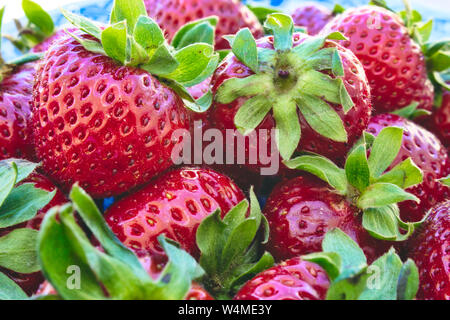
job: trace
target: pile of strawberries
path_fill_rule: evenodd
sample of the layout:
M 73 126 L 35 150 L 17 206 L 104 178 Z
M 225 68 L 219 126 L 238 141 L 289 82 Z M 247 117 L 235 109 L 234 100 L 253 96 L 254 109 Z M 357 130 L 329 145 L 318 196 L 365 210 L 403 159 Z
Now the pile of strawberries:
M 382 1 L 356 8 L 335 7 L 333 11 L 318 5 L 302 6 L 290 15 L 273 9 L 246 6 L 237 0 L 115 0 L 109 24 L 105 25 L 62 10 L 71 27 L 56 30 L 51 18 L 35 1 L 23 0 L 22 5 L 29 23 L 19 26 L 17 37 L 7 36 L 23 55 L 11 62 L 0 61 L 0 288 L 0 299 L 114 299 L 359 300 L 450 300 L 450 163 L 448 150 L 450 134 L 450 42 L 429 42 L 433 21 L 426 22 L 407 2 L 404 11 L 396 13 Z M 225 138 L 229 133 L 244 146 L 197 145 L 194 136 L 199 129 Z M 259 151 L 272 149 L 279 167 L 270 177 L 262 173 L 273 165 Z M 226 162 L 198 161 L 199 147 L 201 154 L 222 155 Z M 374 267 L 381 271 L 374 277 Z M 0 9 L 1 22 L 5 8 Z

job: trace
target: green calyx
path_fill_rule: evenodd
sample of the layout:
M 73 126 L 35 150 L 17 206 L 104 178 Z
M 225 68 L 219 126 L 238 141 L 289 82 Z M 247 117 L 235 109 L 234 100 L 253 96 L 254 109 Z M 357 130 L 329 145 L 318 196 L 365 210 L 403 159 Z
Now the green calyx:
M 38 4 L 30 0 L 22 0 L 22 7 L 28 22 L 24 27 L 19 20 L 14 20 L 18 30 L 18 37 L 5 36 L 17 49 L 24 53 L 26 53 L 35 46 L 41 43 L 46 39 L 54 34 L 55 26 L 52 17 Z
M 250 190 L 250 204 L 245 200 L 232 209 L 222 220 L 220 210 L 205 219 L 199 227 L 197 233 L 197 244 L 201 251 L 200 264 L 205 271 L 205 275 L 202 279 L 202 283 L 209 292 L 220 299 L 228 299 L 233 297 L 239 289 L 243 285 L 257 274 L 271 267 L 274 263 L 273 257 L 268 253 L 260 250 L 261 244 L 267 243 L 269 232 L 268 222 L 261 212 L 259 205 L 253 190 Z
M 168 256 L 169 261 L 158 280 L 153 280 L 142 266 L 134 253 L 123 245 L 108 227 L 103 217 L 93 201 L 79 186 L 75 185 L 69 195 L 72 202 L 62 207 L 53 208 L 45 217 L 38 239 L 38 257 L 44 274 L 61 298 L 70 300 L 101 299 L 124 300 L 180 300 L 184 298 L 190 289 L 192 280 L 203 275 L 203 271 L 192 257 L 162 236 L 158 240 Z M 75 211 L 79 214 L 86 225 L 99 242 L 104 252 L 94 247 L 90 240 L 75 220 Z
M 233 54 L 244 64 L 252 70 L 255 74 L 245 78 L 232 78 L 224 82 L 219 88 L 215 98 L 218 103 L 225 104 L 230 103 L 240 97 L 248 98 L 236 115 L 234 121 L 237 129 L 244 135 L 251 133 L 263 120 L 271 110 L 276 122 L 278 148 L 283 159 L 289 160 L 298 146 L 301 138 L 301 130 L 298 114 L 298 110 L 311 127 L 320 134 L 334 141 L 346 142 L 348 138 L 342 120 L 336 111 L 331 107 L 330 103 L 342 106 L 345 113 L 351 110 L 354 104 L 346 89 L 342 79 L 344 73 L 342 61 L 336 48 L 323 48 L 327 39 L 341 40 L 345 38 L 339 33 L 333 33 L 325 37 L 310 37 L 298 46 L 293 47 L 294 24 L 291 17 L 280 13 L 269 14 L 265 24 L 265 28 L 272 31 L 274 42 L 274 50 L 263 48 L 258 48 L 250 30 L 246 28 L 241 30 L 234 36 L 227 37 L 232 47 Z
M 88 19 L 63 10 L 63 14 L 69 22 L 95 39 L 88 39 L 71 34 L 87 50 L 108 56 L 125 66 L 140 68 L 160 78 L 162 82 L 171 87 L 185 100 L 190 103 L 186 104 L 197 111 L 203 111 L 204 106 L 195 104 L 194 100 L 187 91 L 185 87 L 191 87 L 207 79 L 215 70 L 219 61 L 219 55 L 214 50 L 213 42 L 214 36 L 214 27 L 217 22 L 217 17 L 212 17 L 191 23 L 181 28 L 174 38 L 173 46 L 169 45 L 165 39 L 163 32 L 155 21 L 148 17 L 144 3 L 140 0 L 115 0 L 112 11 L 109 25 L 103 27 Z
M 34 184 L 22 182 L 37 168 L 38 164 L 32 163 L 24 160 L 10 159 L 0 162 L 0 229 L 13 227 L 30 220 L 34 218 L 39 210 L 43 208 L 52 200 L 56 192 L 48 192 L 44 190 L 36 188 Z M 0 267 L 19 273 L 30 274 L 40 270 L 36 252 L 38 233 L 36 230 L 18 228 L 12 231 L 4 236 L 0 237 Z M 11 280 L 0 272 L 0 300 L 7 299 L 19 299 L 26 298 L 26 294 Z
M 393 112 L 392 113 L 400 116 L 406 119 L 413 120 L 420 117 L 427 116 L 431 115 L 431 112 L 427 110 L 418 108 L 419 104 L 418 102 L 414 102 L 409 105 L 401 109 L 397 110 Z
M 419 276 L 418 269 L 414 262 L 409 259 L 404 264 L 393 248 L 369 266 L 363 251 L 349 236 L 339 229 L 335 229 L 327 233 L 322 243 L 323 252 L 310 254 L 302 257 L 303 259 L 317 264 L 324 268 L 330 279 L 330 286 L 327 292 L 326 300 L 413 300 L 418 292 L 419 284 Z
M 313 174 L 326 182 L 340 194 L 348 199 L 351 203 L 363 212 L 363 227 L 375 238 L 392 241 L 405 241 L 422 222 L 408 223 L 401 220 L 398 203 L 409 200 L 419 202 L 419 199 L 404 190 L 423 182 L 423 174 L 410 158 L 400 163 L 387 172 L 387 170 L 396 158 L 400 150 L 403 136 L 403 130 L 396 127 L 389 127 L 382 130 L 376 138 L 366 132 L 362 139 L 349 154 L 344 169 L 340 168 L 329 160 L 319 155 L 310 155 L 302 156 L 284 163 L 291 169 L 299 169 Z

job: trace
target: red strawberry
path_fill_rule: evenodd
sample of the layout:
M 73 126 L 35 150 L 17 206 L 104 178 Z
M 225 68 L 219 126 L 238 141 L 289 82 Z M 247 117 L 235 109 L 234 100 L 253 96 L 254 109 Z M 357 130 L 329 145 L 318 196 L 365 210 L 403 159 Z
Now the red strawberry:
M 196 242 L 196 231 L 202 220 L 219 208 L 224 216 L 231 209 L 244 199 L 244 194 L 230 179 L 209 169 L 179 169 L 168 173 L 153 182 L 148 186 L 132 195 L 127 197 L 116 203 L 106 212 L 105 219 L 118 238 L 127 246 L 132 249 L 140 256 L 148 254 L 162 254 L 162 250 L 157 240 L 158 236 L 162 234 L 180 243 L 182 248 L 194 256 L 198 256 L 199 252 Z
M 229 48 L 228 42 L 222 38 L 225 35 L 234 34 L 242 28 L 248 27 L 257 39 L 264 35 L 263 29 L 256 16 L 244 5 L 238 0 L 186 0 L 144 0 L 150 17 L 154 17 L 163 30 L 165 30 L 169 40 L 171 40 L 180 27 L 185 24 L 193 21 L 211 16 L 217 15 L 219 18 L 216 31 L 216 49 L 219 50 Z
M 301 6 L 296 9 L 292 15 L 295 25 L 298 26 L 306 27 L 309 35 L 315 35 L 319 33 L 322 29 L 333 17 L 333 12 L 324 6 L 319 4 L 313 3 L 309 3 Z
M 329 286 L 328 276 L 321 267 L 313 263 L 304 261 L 299 258 L 294 258 L 261 273 L 244 285 L 234 299 L 237 300 L 324 300 Z
M 70 34 L 75 39 L 67 38 L 57 41 L 47 52 L 40 65 L 34 89 L 34 123 L 37 153 L 43 164 L 43 169 L 53 178 L 67 189 L 76 181 L 94 197 L 98 198 L 120 194 L 144 183 L 172 166 L 172 152 L 177 142 L 171 137 L 177 129 L 189 130 L 189 120 L 183 101 L 176 92 L 184 91 L 183 83 L 194 85 L 206 79 L 210 75 L 202 73 L 212 60 L 217 58 L 211 46 L 206 44 L 193 44 L 187 49 L 176 50 L 169 48 L 155 22 L 146 16 L 145 8 L 142 2 L 134 0 L 135 11 L 129 12 L 124 9 L 125 2 L 115 2 L 114 12 L 119 10 L 135 16 L 112 17 L 112 22 L 134 22 L 130 36 L 135 37 L 134 42 L 123 41 L 120 45 L 114 43 L 114 37 L 104 36 L 109 40 L 100 41 L 101 35 L 111 32 L 114 27 L 102 27 L 91 22 L 91 28 L 85 29 L 82 21 L 86 19 L 64 11 L 66 18 L 88 34 Z M 159 60 L 163 51 L 167 62 L 161 71 Z M 98 47 L 92 51 L 85 50 L 86 42 Z M 194 69 L 186 68 L 184 64 L 192 65 L 193 61 L 197 62 Z M 156 28 L 141 27 L 152 23 Z M 183 61 L 176 60 L 180 53 L 183 57 Z M 129 52 L 140 52 L 129 57 Z M 154 51 L 143 48 L 155 47 Z M 156 77 L 151 72 L 161 75 Z
M 38 211 L 35 217 L 28 221 L 15 226 L 3 229 L 0 229 L 0 237 L 4 236 L 14 230 L 21 228 L 28 228 L 36 230 L 39 230 L 42 221 L 45 215 L 52 207 L 66 203 L 66 198 L 48 178 L 40 174 L 32 174 L 22 183 L 33 183 L 38 188 L 50 192 L 57 191 L 53 199 L 45 207 Z M 36 292 L 40 285 L 44 280 L 42 273 L 38 272 L 30 274 L 22 274 L 1 268 L 0 271 L 4 273 L 17 283 L 27 294 L 31 295 Z
M 353 51 L 362 63 L 366 72 L 372 91 L 375 112 L 380 113 L 393 111 L 404 107 L 414 102 L 420 102 L 419 109 L 431 110 L 433 104 L 434 94 L 433 86 L 428 78 L 425 57 L 419 45 L 411 38 L 409 30 L 405 27 L 404 23 L 398 15 L 386 9 L 375 6 L 364 6 L 346 11 L 329 22 L 322 31 L 323 35 L 336 30 L 342 33 L 350 40 L 341 42 L 343 46 Z
M 369 260 L 373 261 L 389 249 L 389 244 L 371 238 L 362 227 L 360 218 L 358 218 L 359 209 L 355 207 L 344 197 L 338 194 L 325 183 L 309 175 L 304 175 L 282 183 L 275 188 L 268 199 L 264 212 L 269 222 L 271 232 L 267 248 L 275 257 L 279 261 L 311 253 L 320 251 L 325 234 L 338 227 L 360 244 Z
M 449 243 L 450 227 L 450 201 L 447 201 L 434 207 L 415 239 L 410 243 L 411 256 L 415 261 L 419 269 L 420 279 L 420 288 L 416 298 L 426 300 L 450 300 L 450 267 L 449 263 L 450 259 Z
M 416 124 L 397 115 L 386 114 L 379 115 L 371 119 L 368 130 L 372 134 L 377 135 L 383 128 L 395 126 L 404 129 L 404 135 L 401 150 L 392 166 L 396 165 L 407 158 L 411 158 L 414 162 L 423 172 L 423 183 L 406 190 L 421 199 L 420 205 L 412 201 L 407 201 L 400 204 L 401 215 L 404 220 L 411 221 L 419 221 L 423 218 L 425 213 L 433 206 L 449 197 L 449 188 L 442 185 L 438 180 L 447 176 L 450 172 L 450 165 L 446 149 L 442 144 L 433 134 Z
M 295 151 L 309 151 L 325 155 L 342 163 L 345 154 L 366 128 L 371 113 L 370 90 L 361 64 L 353 54 L 333 41 L 323 39 L 323 43 L 316 44 L 311 48 L 312 43 L 319 40 L 303 34 L 294 34 L 287 32 L 287 34 L 279 34 L 261 39 L 256 42 L 257 49 L 244 56 L 240 54 L 239 41 L 233 41 L 238 44 L 232 48 L 235 54 L 230 54 L 217 69 L 212 82 L 215 101 L 210 112 L 213 125 L 225 133 L 226 129 L 239 129 L 236 135 L 242 137 L 242 133 L 259 135 L 259 141 L 251 144 L 246 141 L 246 165 L 258 168 L 264 166 L 260 158 L 257 165 L 252 165 L 248 156 L 250 152 L 257 155 L 259 149 L 270 151 L 271 143 L 270 130 L 267 136 L 261 133 L 261 129 L 271 130 L 275 128 L 279 129 L 280 138 L 278 142 L 278 148 L 283 158 L 287 161 Z M 282 14 L 271 14 L 266 23 L 266 27 L 278 28 L 268 24 L 282 21 L 293 29 L 292 19 Z M 342 62 L 340 72 L 334 71 L 341 76 L 333 75 L 331 52 L 334 57 Z M 293 39 L 292 47 L 276 50 L 281 44 L 278 39 L 289 39 Z M 261 53 L 257 65 L 248 57 L 257 56 L 257 50 Z M 340 87 L 345 94 L 340 99 L 336 98 Z M 246 37 L 247 31 L 243 30 L 236 37 Z M 316 60 L 320 55 L 323 60 L 319 68 Z M 236 150 L 228 150 L 235 153 L 234 158 L 238 156 Z M 327 121 L 315 121 L 327 117 Z M 308 77 L 314 77 L 309 81 L 305 82 Z M 317 115 L 319 108 L 321 115 Z
M 447 149 L 450 145 L 450 91 L 444 91 L 442 98 L 442 102 L 439 108 L 434 110 L 432 117 L 426 119 L 423 124 L 427 129 L 435 134 L 440 140 L 444 145 Z

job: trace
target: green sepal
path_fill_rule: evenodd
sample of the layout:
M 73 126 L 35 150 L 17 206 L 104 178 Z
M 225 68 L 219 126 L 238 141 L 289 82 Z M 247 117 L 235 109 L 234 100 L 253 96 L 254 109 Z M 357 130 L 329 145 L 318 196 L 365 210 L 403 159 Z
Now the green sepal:
M 29 0 L 22 0 L 22 7 L 25 14 L 30 23 L 34 24 L 38 29 L 40 31 L 47 36 L 51 36 L 54 31 L 54 24 L 53 20 L 49 14 L 39 5 L 33 1 Z
M 16 183 L 18 176 L 18 169 L 16 163 L 13 162 L 9 163 L 2 160 L 0 168 L 0 209 L 12 191 Z
M 273 114 L 276 124 L 276 141 L 281 157 L 286 161 L 290 160 L 299 145 L 301 137 L 301 127 L 299 122 L 296 102 L 287 96 L 280 96 L 273 106 Z
M 316 176 L 324 181 L 337 190 L 340 194 L 344 195 L 347 193 L 348 185 L 345 171 L 337 166 L 331 161 L 324 157 L 317 155 L 307 155 L 298 157 L 289 161 L 285 161 L 284 164 L 290 169 L 294 169 L 306 171 Z
M 221 104 L 226 104 L 230 103 L 238 98 L 242 96 L 249 97 L 265 93 L 272 88 L 269 81 L 270 77 L 267 75 L 261 74 L 263 75 L 252 75 L 248 77 L 242 78 L 231 78 L 225 81 L 219 88 L 215 96 L 216 101 Z
M 140 68 L 152 74 L 163 77 L 168 74 L 172 73 L 178 68 L 180 64 L 175 58 L 169 46 L 165 42 L 155 49 L 148 63 L 140 66 Z
M 303 260 L 315 263 L 321 266 L 326 272 L 330 280 L 334 281 L 339 275 L 341 270 L 341 266 L 342 262 L 339 254 L 334 252 L 318 252 L 316 253 L 312 253 L 302 257 Z
M 0 161 L 0 173 L 4 166 L 8 167 L 12 166 L 13 162 L 17 170 L 17 177 L 15 182 L 16 184 L 21 182 L 33 173 L 39 165 L 38 163 L 34 163 L 26 160 L 20 159 L 15 159 L 11 158 L 6 160 Z M 1 182 L 5 181 L 2 179 L 0 179 Z
M 375 182 L 381 182 L 394 184 L 403 189 L 406 189 L 410 187 L 414 186 L 423 182 L 423 174 L 420 168 L 413 162 L 411 158 L 408 158 L 380 177 Z
M 412 259 L 408 259 L 403 265 L 399 277 L 397 291 L 397 300 L 413 300 L 417 294 L 419 286 L 419 272 L 417 267 Z
M 64 17 L 72 24 L 77 27 L 81 30 L 97 39 L 97 40 L 101 40 L 101 36 L 102 30 L 99 24 L 98 23 L 91 20 L 82 16 L 77 15 L 63 9 L 61 9 L 61 11 Z
M 177 50 L 192 44 L 201 42 L 209 44 L 214 46 L 215 28 L 218 22 L 218 16 L 211 16 L 209 17 L 190 22 L 181 27 L 174 36 L 171 45 Z
M 333 6 L 332 15 L 335 16 L 336 16 L 345 12 L 346 9 L 342 6 L 339 4 L 335 4 L 334 8 Z
M 244 64 L 251 69 L 254 73 L 258 73 L 259 69 L 258 56 L 258 52 L 256 42 L 249 28 L 243 28 L 235 35 L 231 37 L 225 37 L 230 43 L 231 48 L 234 55 Z
M 418 102 L 414 102 L 409 105 L 401 109 L 397 110 L 393 112 L 392 113 L 400 116 L 406 119 L 413 120 L 419 117 L 431 115 L 431 112 L 427 110 L 423 109 L 418 109 L 419 104 Z
M 0 238 L 0 266 L 4 268 L 18 273 L 29 274 L 39 271 L 40 267 L 37 258 L 37 250 L 36 252 L 38 231 L 26 228 L 21 229 L 17 229 Z
M 260 251 L 259 246 L 268 240 L 268 222 L 262 214 L 257 200 L 252 188 L 250 192 L 251 202 L 250 209 L 248 201 L 244 200 L 226 214 L 222 220 L 220 210 L 209 216 L 201 223 L 196 234 L 198 246 L 201 252 L 200 264 L 207 274 L 201 281 L 211 293 L 221 297 L 232 297 L 244 283 L 260 272 L 272 266 L 274 262 L 272 255 Z M 260 228 L 264 228 L 264 235 L 260 238 Z
M 163 44 L 165 40 L 163 32 L 160 28 L 158 24 L 152 19 L 146 16 L 140 16 L 135 26 L 134 33 L 134 41 L 142 47 L 148 54 L 149 58 L 152 57 L 156 49 Z
M 334 50 L 332 58 L 332 71 L 335 76 L 339 77 L 343 77 L 344 75 L 344 70 L 342 60 L 339 54 L 338 50 Z
M 147 16 L 146 8 L 144 2 L 140 0 L 115 0 L 114 3 L 110 18 L 110 24 L 114 25 L 120 22 L 125 21 L 127 25 L 128 32 L 131 34 L 135 27 L 138 21 L 141 16 Z
M 401 222 L 399 209 L 397 205 L 393 204 L 377 208 L 370 208 L 363 211 L 363 220 L 362 225 L 369 233 L 373 237 L 381 240 L 402 242 L 409 238 L 415 230 L 414 224 L 408 224 L 405 229 L 405 224 Z M 405 232 L 400 232 L 401 229 Z
M 236 127 L 243 135 L 247 135 L 254 131 L 254 130 L 263 120 L 272 108 L 272 104 L 267 99 L 267 98 L 261 95 L 256 96 L 245 101 L 245 102 L 238 111 L 235 116 L 234 121 Z
M 106 56 L 106 53 L 103 47 L 99 41 L 88 39 L 86 39 L 68 31 L 69 30 L 64 31 L 79 43 L 87 50 L 94 53 L 98 53 Z
M 103 48 L 106 54 L 110 57 L 124 65 L 127 65 L 131 55 L 130 49 L 128 45 L 127 26 L 126 21 L 120 21 L 104 29 L 101 35 L 101 40 Z
M 37 53 L 30 52 L 15 58 L 14 59 L 7 62 L 8 65 L 12 65 L 16 66 L 25 64 L 29 62 L 32 62 L 37 61 L 43 58 L 44 57 L 44 53 L 41 52 Z
M 12 280 L 0 271 L 0 300 L 27 300 L 28 298 L 27 294 Z
M 364 143 L 360 145 L 360 146 L 356 148 L 348 155 L 347 160 L 345 166 L 345 171 L 347 180 L 350 184 L 361 192 L 363 192 L 370 184 L 370 172 L 367 157 L 367 151 Z
M 254 6 L 249 4 L 247 4 L 247 6 L 255 15 L 262 25 L 267 19 L 268 15 L 275 13 L 282 13 L 279 10 L 272 8 L 258 6 Z
M 274 47 L 277 51 L 281 51 L 281 52 L 289 50 L 293 47 L 293 41 L 292 37 L 294 32 L 294 24 L 292 19 L 290 16 L 280 13 L 274 13 L 269 15 L 268 15 L 264 25 L 266 29 L 270 30 L 274 37 Z
M 357 202 L 358 207 L 362 209 L 375 208 L 383 207 L 388 205 L 410 200 L 419 203 L 420 201 L 417 197 L 412 194 L 405 191 L 396 185 L 389 183 L 375 183 L 371 185 L 362 193 Z
M 450 187 L 450 175 L 446 177 L 439 180 L 443 185 Z

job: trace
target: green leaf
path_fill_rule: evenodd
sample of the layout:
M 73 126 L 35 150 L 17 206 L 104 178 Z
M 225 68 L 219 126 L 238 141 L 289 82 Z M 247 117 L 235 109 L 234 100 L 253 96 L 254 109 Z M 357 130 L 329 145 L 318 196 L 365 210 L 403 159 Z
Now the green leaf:
M 2 160 L 0 168 L 0 209 L 5 202 L 15 186 L 18 175 L 18 170 L 17 166 L 14 162 L 10 163 L 7 162 Z
M 140 16 L 147 16 L 146 6 L 142 0 L 115 0 L 110 19 L 110 24 L 113 25 L 119 22 L 126 21 L 128 32 L 132 33 Z
M 312 95 L 304 94 L 297 97 L 296 100 L 298 106 L 305 119 L 314 131 L 325 137 L 338 142 L 347 142 L 348 138 L 347 133 L 342 120 L 335 110 L 326 102 L 319 98 Z
M 415 164 L 411 158 L 409 158 L 399 164 L 376 180 L 376 182 L 390 183 L 394 184 L 403 189 L 406 189 L 412 186 L 422 183 L 423 179 L 423 174 L 420 168 Z
M 53 198 L 56 192 L 57 191 L 49 192 L 42 189 L 36 188 L 34 184 L 25 184 L 13 189 L 3 204 L 0 209 L 0 228 L 4 228 L 16 225 L 34 218 L 39 210 L 45 207 Z
M 326 272 L 329 278 L 333 281 L 339 276 L 341 269 L 341 258 L 339 254 L 334 252 L 319 252 L 317 253 L 313 253 L 302 257 L 303 260 L 312 262 L 317 264 L 321 266 Z
M 450 187 L 450 175 L 444 178 L 440 179 L 440 182 L 445 185 Z
M 303 76 L 298 80 L 297 91 L 297 96 L 300 97 L 306 94 L 308 94 L 335 104 L 341 104 L 341 100 L 340 91 L 342 80 L 338 79 L 333 79 L 328 75 L 318 71 L 314 70 L 310 70 L 301 75 Z
M 274 37 L 274 46 L 276 50 L 283 51 L 287 51 L 293 47 L 293 40 L 294 24 L 292 19 L 290 16 L 280 13 L 274 13 L 269 15 L 268 15 L 267 19 L 264 24 L 265 28 L 270 30 Z
M 369 159 L 368 158 L 371 176 L 374 178 L 380 177 L 396 158 L 400 150 L 402 142 L 403 134 L 403 129 L 395 127 L 386 127 L 379 133 L 374 142 L 371 149 Z
M 339 50 L 334 50 L 334 52 L 332 56 L 332 71 L 335 76 L 340 77 L 344 76 L 344 70 L 342 60 L 338 51 Z
M 35 169 L 40 165 L 38 163 L 34 163 L 23 159 L 9 159 L 1 161 L 0 162 L 0 172 L 4 166 L 11 167 L 12 162 L 13 164 L 14 162 L 17 168 L 17 175 L 16 184 L 20 183 L 21 182 L 25 179 L 32 173 L 36 170 Z M 0 181 L 4 181 L 2 178 Z
M 211 45 L 198 43 L 200 44 L 194 44 L 183 48 L 175 53 L 175 58 L 179 64 L 177 68 L 173 72 L 164 74 L 164 77 L 174 80 L 183 85 L 190 86 L 194 85 L 193 80 L 197 80 L 197 84 L 210 76 L 218 63 L 218 55 L 214 53 L 214 49 Z M 209 66 L 209 74 L 205 75 L 203 72 Z M 215 65 L 211 66 L 210 61 L 215 58 Z M 200 75 L 202 75 L 202 79 L 198 79 Z
M 374 238 L 389 241 L 402 241 L 409 237 L 409 234 L 403 236 L 399 231 L 399 223 L 398 221 L 399 209 L 397 205 L 388 205 L 383 207 L 377 208 L 371 208 L 364 210 L 363 217 L 363 226 Z
M 340 102 L 342 105 L 345 113 L 348 113 L 355 105 L 347 90 L 343 81 L 341 80 L 343 79 L 338 79 L 338 80 L 340 83 L 339 88 L 339 92 Z
M 340 193 L 340 194 L 345 195 L 347 192 L 347 183 L 346 174 L 344 170 L 338 167 L 331 161 L 321 156 L 302 156 L 283 163 L 289 168 L 292 169 L 304 170 L 316 176 L 326 182 Z
M 67 20 L 72 24 L 77 27 L 81 30 L 87 33 L 95 38 L 99 40 L 101 40 L 101 36 L 102 30 L 99 25 L 95 22 L 82 16 L 77 15 L 63 9 L 61 9 L 62 13 Z
M 326 38 L 325 37 L 321 37 L 315 36 L 317 37 L 312 37 L 308 38 L 303 42 L 297 46 L 292 49 L 292 50 L 300 60 L 301 61 L 305 60 L 321 51 L 320 49 L 322 49 L 325 43 Z M 332 62 L 332 59 L 330 59 L 330 62 Z M 332 58 L 332 56 L 329 57 Z
M 232 78 L 227 80 L 223 82 L 217 91 L 215 98 L 216 101 L 221 104 L 227 104 L 232 102 L 240 97 L 249 97 L 260 94 L 264 94 L 268 92 L 272 89 L 271 85 L 270 76 L 263 74 L 258 75 L 252 75 L 248 77 L 242 78 Z
M 412 259 L 408 259 L 406 263 L 404 263 L 400 272 L 397 289 L 397 300 L 413 300 L 416 296 L 419 286 L 419 272 L 417 267 Z
M 430 76 L 438 85 L 447 90 L 450 90 L 450 85 L 446 83 L 446 82 L 443 78 L 439 72 L 435 71 L 436 72 L 432 72 Z
M 341 262 L 340 272 L 339 277 L 334 280 L 339 281 L 343 279 L 347 279 L 361 273 L 367 266 L 367 260 L 363 251 L 354 240 L 352 240 L 349 236 L 339 229 L 334 229 L 326 234 L 322 243 L 323 252 L 332 253 L 339 255 Z
M 192 44 L 201 42 L 209 44 L 214 46 L 215 31 L 215 27 L 218 22 L 218 16 L 211 16 L 209 17 L 190 22 L 181 27 L 174 36 L 171 44 L 175 49 L 179 49 Z
M 179 67 L 179 63 L 172 53 L 170 49 L 167 44 L 164 43 L 158 47 L 154 52 L 149 62 L 144 65 L 141 65 L 140 68 L 154 75 L 164 76 L 173 72 Z
M 383 207 L 392 204 L 409 200 L 417 202 L 421 201 L 415 196 L 405 191 L 396 185 L 388 183 L 375 183 L 368 187 L 365 191 L 359 198 L 357 202 L 358 207 L 362 209 L 374 208 Z
M 0 272 L 0 300 L 27 300 L 28 298 L 27 294 L 12 280 L 9 278 L 4 274 Z
M 402 266 L 402 262 L 398 255 L 395 252 L 392 248 L 388 253 L 384 255 L 373 263 L 367 271 L 373 271 L 373 282 L 369 278 L 365 289 L 360 296 L 358 300 L 396 300 L 397 296 L 397 284 Z
M 165 40 L 164 35 L 158 24 L 152 19 L 146 16 L 140 16 L 136 24 L 133 34 L 134 39 L 148 54 L 151 57 L 157 48 L 164 43 Z
M 28 20 L 36 26 L 46 35 L 49 36 L 53 34 L 54 30 L 54 25 L 53 21 L 51 17 L 41 6 L 34 2 L 30 0 L 22 0 L 22 7 L 25 14 Z
M 256 275 L 270 268 L 274 265 L 274 259 L 272 255 L 265 251 L 261 258 L 255 263 L 246 264 L 238 266 L 236 270 L 237 275 L 233 280 L 230 287 L 233 292 L 237 292 L 246 282 L 250 280 Z
M 369 185 L 370 183 L 370 174 L 367 157 L 367 151 L 364 143 L 351 152 L 348 157 L 345 166 L 345 170 L 348 182 L 362 193 Z
M 235 116 L 234 121 L 236 127 L 243 135 L 247 135 L 251 133 L 264 119 L 271 109 L 272 105 L 268 99 L 260 94 L 256 96 L 245 101 L 245 102 L 238 111 Z
M 415 30 L 415 35 L 417 38 L 417 42 L 420 44 L 426 43 L 429 39 L 431 35 L 433 27 L 433 20 L 430 20 L 425 23 L 420 23 Z
M 217 252 L 215 248 L 220 248 L 223 240 L 222 233 L 223 235 L 226 225 L 222 220 L 220 216 L 220 210 L 216 210 L 214 213 L 203 220 L 198 229 L 196 235 L 196 242 L 202 254 L 200 260 L 200 264 L 207 273 L 208 274 L 213 274 L 217 273 L 220 267 L 220 258 L 221 252 Z
M 267 16 L 274 13 L 278 13 L 282 12 L 276 9 L 264 7 L 249 5 L 251 4 L 247 4 L 247 6 L 255 15 L 262 25 L 267 19 Z
M 439 52 L 429 59 L 428 60 L 429 70 L 432 70 L 436 72 L 443 72 L 447 71 L 450 67 L 450 52 L 448 51 L 439 51 Z
M 431 115 L 431 112 L 427 110 L 423 109 L 418 109 L 416 108 L 420 105 L 419 104 L 418 102 L 414 102 L 409 105 L 401 109 L 397 110 L 393 112 L 392 113 L 400 116 L 406 119 L 414 120 L 415 118 L 428 115 Z
M 127 65 L 129 60 L 130 52 L 128 52 L 127 26 L 125 21 L 122 21 L 110 26 L 103 31 L 101 36 L 101 40 L 103 48 L 108 56 L 119 62 L 124 65 Z
M 37 241 L 38 231 L 25 228 L 23 229 L 18 229 L 14 230 L 5 236 L 0 238 L 0 266 L 18 273 L 28 274 L 36 272 L 40 270 L 40 267 L 37 258 Z
M 98 53 L 106 56 L 106 53 L 101 43 L 95 40 L 86 39 L 78 36 L 66 30 L 64 31 L 68 34 L 78 42 L 87 50 L 94 53 Z
M 332 12 L 333 16 L 337 16 L 337 15 L 345 12 L 345 8 L 342 6 L 338 4 L 336 4 L 333 9 Z
M 258 53 L 257 49 L 256 42 L 251 32 L 248 28 L 244 28 L 239 31 L 235 36 L 231 44 L 233 54 L 237 57 L 238 61 L 239 60 L 252 70 L 254 73 L 258 73 L 259 69 L 258 58 Z
M 296 103 L 289 96 L 281 96 L 273 106 L 273 114 L 276 124 L 276 138 L 277 144 L 281 157 L 286 161 L 290 159 L 298 146 L 301 138 L 301 129 L 298 116 Z
M 346 278 L 342 280 L 338 281 L 332 283 L 327 291 L 326 300 L 358 300 L 361 294 L 365 289 L 367 280 L 370 276 L 364 270 L 350 278 Z

